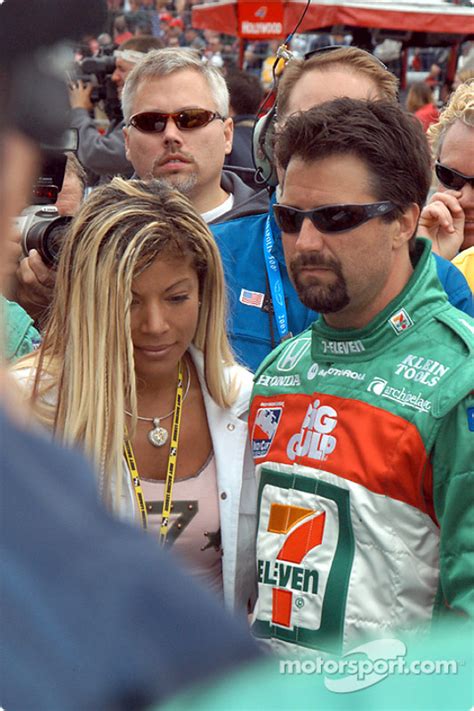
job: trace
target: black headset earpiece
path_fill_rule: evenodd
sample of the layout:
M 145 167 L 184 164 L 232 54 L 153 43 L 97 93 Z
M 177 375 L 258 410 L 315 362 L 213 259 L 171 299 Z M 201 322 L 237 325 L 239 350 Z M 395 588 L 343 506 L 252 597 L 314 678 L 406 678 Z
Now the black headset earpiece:
M 273 151 L 273 147 L 275 135 L 276 111 L 276 104 L 268 112 L 257 120 L 254 127 L 252 139 L 253 159 L 256 170 L 255 181 L 274 188 L 278 183 L 278 179 L 274 164 Z
M 259 118 L 254 125 L 252 140 L 252 148 L 253 160 L 256 170 L 255 181 L 270 187 L 275 187 L 279 184 L 275 167 L 273 154 L 277 111 L 276 98 L 269 112 Z M 259 112 L 268 104 L 271 95 L 276 93 L 278 85 L 276 70 L 279 61 L 283 60 L 285 64 L 296 56 L 289 50 L 287 45 L 290 41 L 294 33 L 299 26 L 311 2 L 308 0 L 305 10 L 295 29 L 278 48 L 272 71 L 273 75 L 273 83 L 271 88 L 260 107 Z

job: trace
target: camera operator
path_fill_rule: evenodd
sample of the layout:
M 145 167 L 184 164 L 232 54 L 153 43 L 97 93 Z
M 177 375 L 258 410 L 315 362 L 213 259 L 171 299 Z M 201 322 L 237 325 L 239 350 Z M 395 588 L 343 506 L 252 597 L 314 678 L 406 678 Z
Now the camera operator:
M 15 299 L 33 319 L 40 328 L 52 298 L 55 279 L 55 271 L 53 266 L 48 265 L 44 255 L 36 248 L 32 248 L 19 262 L 16 272 Z M 60 217 L 71 217 L 75 215 L 81 204 L 84 196 L 86 177 L 85 171 L 73 153 L 67 153 L 67 158 L 62 186 L 54 204 Z
M 100 134 L 90 112 L 94 111 L 94 104 L 91 95 L 95 86 L 79 79 L 71 82 L 69 89 L 69 94 L 71 109 L 71 126 L 79 131 L 79 143 L 78 158 L 90 175 L 89 184 L 105 181 L 115 175 L 130 177 L 133 172 L 133 167 L 126 157 L 124 139 L 122 129 L 124 124 L 120 113 L 111 119 L 105 135 Z M 142 36 L 132 38 L 124 42 L 119 49 L 114 51 L 115 67 L 110 78 L 114 85 L 117 95 L 117 105 L 121 95 L 123 85 L 128 74 L 135 65 L 149 50 L 163 48 L 163 42 L 158 38 L 150 36 Z

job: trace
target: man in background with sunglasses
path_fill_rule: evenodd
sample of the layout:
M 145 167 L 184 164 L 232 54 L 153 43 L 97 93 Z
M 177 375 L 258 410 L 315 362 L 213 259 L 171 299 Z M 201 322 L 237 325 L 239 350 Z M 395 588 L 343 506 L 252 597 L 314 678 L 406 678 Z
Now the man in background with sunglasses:
M 450 305 L 440 285 L 428 240 L 416 239 L 418 219 L 431 183 L 431 159 L 420 124 L 393 102 L 365 101 L 342 98 L 289 117 L 278 139 L 275 152 L 282 171 L 281 193 L 274 208 L 292 281 L 303 304 L 322 315 L 311 328 L 276 349 L 257 372 L 249 420 L 253 452 L 259 478 L 259 522 L 257 543 L 258 597 L 252 631 L 278 653 L 290 654 L 299 648 L 344 653 L 367 640 L 406 634 L 428 627 L 434 615 L 450 610 L 460 617 L 474 614 L 473 553 L 474 398 L 471 392 L 474 339 L 474 321 Z
M 280 231 L 270 210 L 269 214 L 251 214 L 240 221 L 228 220 L 223 224 L 213 226 L 213 231 L 221 251 L 232 305 L 229 332 L 235 353 L 250 369 L 255 370 L 270 351 L 284 339 L 307 328 L 318 315 L 301 304 L 289 278 L 282 248 Z M 367 52 L 356 47 L 340 47 L 333 45 L 309 54 L 305 59 L 293 59 L 288 62 L 278 85 L 276 110 L 266 123 L 258 140 L 265 145 L 267 155 L 263 174 L 271 173 L 268 184 L 275 186 L 277 182 L 272 169 L 274 162 L 271 148 L 273 132 L 281 130 L 290 115 L 342 96 L 364 99 L 382 99 L 397 102 L 397 79 L 380 61 Z M 472 295 L 464 277 L 450 262 L 436 256 L 440 279 L 452 304 L 468 313 L 472 312 Z M 278 193 L 278 186 L 273 201 Z
M 433 242 L 433 251 L 461 266 L 473 290 L 474 288 L 474 79 L 457 88 L 440 117 L 439 121 L 431 127 L 429 132 L 435 161 L 435 170 L 439 183 L 439 188 L 424 209 L 420 219 L 420 234 L 428 236 Z
M 229 115 L 229 93 L 223 76 L 215 67 L 203 63 L 199 53 L 189 48 L 166 48 L 149 54 L 128 76 L 122 94 L 122 107 L 126 126 L 124 130 L 127 156 L 133 165 L 136 175 L 142 179 L 158 178 L 177 188 L 187 196 L 207 223 L 230 219 L 249 213 L 267 211 L 268 201 L 266 194 L 258 196 L 234 174 L 223 170 L 225 156 L 232 150 L 233 123 Z

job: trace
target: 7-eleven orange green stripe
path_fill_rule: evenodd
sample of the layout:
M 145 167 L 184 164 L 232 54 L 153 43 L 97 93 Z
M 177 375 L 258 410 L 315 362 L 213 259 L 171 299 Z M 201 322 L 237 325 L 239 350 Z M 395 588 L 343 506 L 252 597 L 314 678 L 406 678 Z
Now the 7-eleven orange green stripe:
M 278 394 L 278 401 L 283 407 L 282 414 L 267 457 L 258 458 L 258 463 L 270 461 L 288 464 L 296 464 L 329 471 L 337 476 L 355 482 L 374 492 L 406 503 L 417 508 L 435 519 L 432 498 L 432 468 L 420 432 L 414 424 L 400 416 L 365 402 L 332 395 L 316 393 L 312 395 L 300 394 Z M 301 429 L 309 407 L 316 400 L 323 406 L 330 406 L 337 414 L 336 423 L 330 434 L 336 441 L 334 449 L 324 459 L 316 459 L 308 453 L 295 456 L 289 445 L 293 438 L 301 432 L 303 444 L 308 444 L 313 432 Z M 275 405 L 275 395 L 266 398 L 257 395 L 252 402 L 249 420 L 249 432 L 252 433 L 257 410 L 261 407 Z M 323 435 L 314 433 L 314 439 Z

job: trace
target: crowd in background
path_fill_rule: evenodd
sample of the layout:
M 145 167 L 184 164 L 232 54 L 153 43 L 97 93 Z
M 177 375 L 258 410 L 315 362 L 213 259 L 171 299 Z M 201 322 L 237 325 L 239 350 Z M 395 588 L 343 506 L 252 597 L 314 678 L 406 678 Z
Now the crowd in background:
M 198 30 L 192 26 L 192 8 L 202 0 L 108 0 L 108 17 L 105 31 L 97 37 L 89 37 L 78 49 L 77 57 L 95 56 L 103 52 L 109 52 L 131 38 L 144 35 L 158 38 L 168 47 L 191 47 L 200 51 L 206 59 L 225 73 L 239 67 L 239 41 L 236 37 L 219 33 L 212 30 Z M 442 102 L 446 100 L 450 90 L 457 87 L 447 84 L 446 77 L 450 48 L 410 48 L 408 63 L 408 69 L 414 82 L 420 77 L 434 91 L 435 101 Z M 257 76 L 266 90 L 272 83 L 272 69 L 279 40 L 262 41 L 245 41 L 242 67 L 247 73 Z M 350 45 L 352 38 L 341 26 L 334 26 L 330 32 L 296 34 L 291 41 L 291 49 L 297 57 L 320 47 L 335 44 Z M 399 74 L 400 68 L 401 43 L 394 40 L 385 40 L 373 48 L 375 53 L 394 73 Z M 463 73 L 460 82 L 474 75 L 474 42 L 466 42 L 461 49 L 458 68 Z

